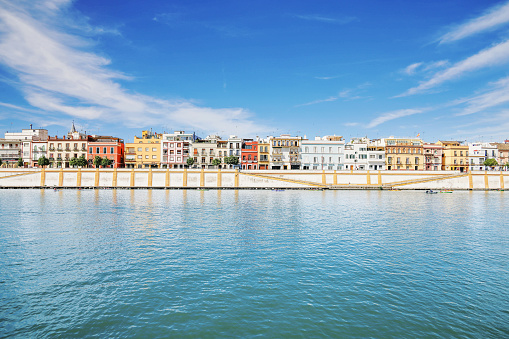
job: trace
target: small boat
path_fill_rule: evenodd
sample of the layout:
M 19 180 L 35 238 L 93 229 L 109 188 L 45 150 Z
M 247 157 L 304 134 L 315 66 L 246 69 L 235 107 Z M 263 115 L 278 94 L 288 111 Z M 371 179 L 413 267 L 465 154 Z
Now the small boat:
M 437 194 L 438 192 L 431 190 L 426 190 L 426 194 Z
M 453 191 L 451 190 L 441 190 L 440 193 L 453 193 Z

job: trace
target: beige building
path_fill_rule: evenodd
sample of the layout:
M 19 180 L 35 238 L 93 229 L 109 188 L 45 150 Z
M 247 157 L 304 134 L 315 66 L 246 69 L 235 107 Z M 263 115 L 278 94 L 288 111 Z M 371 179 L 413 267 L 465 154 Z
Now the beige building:
M 425 166 L 423 150 L 423 143 L 421 139 L 413 138 L 392 138 L 382 139 L 385 143 L 385 148 L 386 170 L 424 170 Z

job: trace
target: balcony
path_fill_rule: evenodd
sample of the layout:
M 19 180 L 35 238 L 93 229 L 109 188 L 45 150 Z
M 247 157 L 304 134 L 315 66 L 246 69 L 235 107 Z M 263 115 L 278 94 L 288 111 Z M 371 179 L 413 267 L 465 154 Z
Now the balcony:
M 51 151 L 55 151 L 55 148 L 54 147 L 50 147 L 49 150 Z
M 70 148 L 66 148 L 65 150 L 66 152 L 70 152 L 72 150 Z
M 59 148 L 58 146 L 57 151 L 62 152 L 63 150 L 60 146 Z

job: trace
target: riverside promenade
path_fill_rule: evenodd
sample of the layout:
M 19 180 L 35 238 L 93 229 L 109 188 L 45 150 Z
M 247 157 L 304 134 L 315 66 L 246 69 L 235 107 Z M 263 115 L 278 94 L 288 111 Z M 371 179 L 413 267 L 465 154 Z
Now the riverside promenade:
M 377 190 L 404 189 L 428 189 L 439 190 L 443 189 L 462 190 L 505 190 L 509 185 L 509 171 L 473 171 L 465 173 L 446 171 L 352 171 L 295 170 L 283 171 L 259 170 L 255 171 L 237 170 L 205 169 L 109 169 L 72 168 L 66 169 L 13 168 L 11 169 L 0 169 L 0 188 L 92 188 L 159 189 L 373 189 Z

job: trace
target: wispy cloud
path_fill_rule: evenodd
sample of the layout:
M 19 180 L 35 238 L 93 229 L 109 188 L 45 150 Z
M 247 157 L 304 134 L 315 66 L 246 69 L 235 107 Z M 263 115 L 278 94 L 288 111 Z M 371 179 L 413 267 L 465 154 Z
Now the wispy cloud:
M 509 23 L 509 3 L 504 3 L 506 4 L 496 6 L 490 9 L 482 15 L 456 27 L 440 37 L 439 42 L 442 43 L 447 43 L 455 41 L 486 31 L 494 29 L 497 27 Z
M 335 18 L 319 15 L 314 14 L 308 15 L 300 15 L 294 14 L 293 17 L 304 20 L 309 21 L 316 21 L 325 23 L 336 24 L 347 24 L 351 22 L 355 21 L 358 19 L 355 17 L 349 17 Z
M 466 73 L 478 70 L 483 68 L 501 65 L 509 62 L 509 39 L 503 42 L 481 51 L 478 53 L 463 60 L 444 70 L 440 71 L 435 74 L 428 80 L 421 83 L 416 87 L 411 88 L 404 93 L 395 97 L 400 97 L 412 95 L 424 92 L 437 86 L 447 81 L 458 78 Z
M 400 118 L 412 115 L 423 113 L 426 110 L 422 109 L 401 109 L 403 110 L 398 110 L 384 113 L 379 116 L 371 121 L 366 127 L 368 128 L 372 128 L 389 121 Z
M 490 84 L 488 89 L 483 93 L 469 98 L 458 100 L 453 104 L 465 104 L 468 106 L 456 115 L 460 116 L 478 113 L 490 108 L 499 106 L 504 104 L 509 103 L 509 77 L 507 77 Z
M 413 63 L 402 70 L 402 73 L 406 74 L 411 76 L 421 72 L 427 72 L 435 70 L 438 68 L 442 68 L 448 65 L 449 62 L 446 60 L 441 60 L 439 61 L 426 63 L 422 62 Z
M 307 106 L 327 102 L 332 102 L 336 101 L 340 99 L 347 100 L 355 100 L 367 98 L 357 94 L 358 92 L 367 88 L 371 86 L 371 83 L 367 82 L 360 85 L 353 89 L 347 89 L 340 91 L 337 95 L 329 97 L 325 99 L 321 99 L 302 104 L 297 105 L 294 107 Z
M 251 134 L 266 131 L 266 127 L 254 122 L 252 114 L 243 108 L 221 108 L 201 107 L 188 100 L 165 100 L 131 92 L 120 84 L 118 80 L 134 80 L 129 76 L 109 68 L 110 60 L 90 51 L 89 42 L 84 40 L 77 35 L 72 35 L 61 30 L 60 25 L 52 24 L 58 22 L 58 17 L 66 17 L 65 6 L 69 5 L 70 1 L 60 0 L 46 1 L 46 5 L 35 9 L 29 7 L 32 2 L 23 1 L 12 3 L 0 1 L 0 63 L 8 68 L 19 80 L 18 88 L 24 95 L 28 103 L 34 107 L 51 113 L 108 123 L 120 123 L 130 127 L 173 124 L 185 128 L 193 128 L 211 132 L 219 130 L 231 130 L 241 133 Z M 53 16 L 52 20 L 48 20 L 48 16 Z

